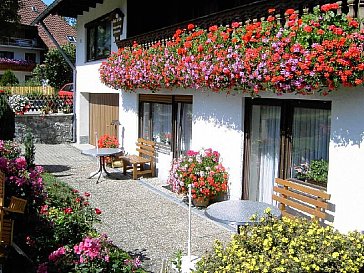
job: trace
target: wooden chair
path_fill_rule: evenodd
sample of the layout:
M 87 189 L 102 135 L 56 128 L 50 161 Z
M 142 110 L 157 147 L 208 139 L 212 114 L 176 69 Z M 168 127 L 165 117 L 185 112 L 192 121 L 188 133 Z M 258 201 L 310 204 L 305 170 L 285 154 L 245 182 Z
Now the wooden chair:
M 146 140 L 142 138 L 138 138 L 136 145 L 137 145 L 137 149 L 138 155 L 130 155 L 121 157 L 123 166 L 124 175 L 126 175 L 126 169 L 133 169 L 133 179 L 137 179 L 139 175 L 150 174 L 153 178 L 155 175 L 155 143 L 152 141 Z M 144 168 L 147 167 L 147 169 Z
M 24 214 L 27 201 L 27 200 L 13 196 L 11 196 L 10 202 L 8 207 L 3 207 L 3 210 L 8 213 L 17 213 Z
M 0 171 L 0 207 L 3 207 L 4 205 L 5 189 L 5 175 L 4 173 Z
M 326 211 L 330 207 L 328 201 L 332 196 L 324 191 L 320 190 L 291 181 L 278 178 L 275 179 L 276 186 L 273 187 L 273 194 L 272 199 L 280 203 L 279 207 L 282 212 L 282 216 L 290 217 L 291 218 L 296 216 L 300 214 L 303 216 L 307 216 L 314 220 L 322 222 L 330 218 Z

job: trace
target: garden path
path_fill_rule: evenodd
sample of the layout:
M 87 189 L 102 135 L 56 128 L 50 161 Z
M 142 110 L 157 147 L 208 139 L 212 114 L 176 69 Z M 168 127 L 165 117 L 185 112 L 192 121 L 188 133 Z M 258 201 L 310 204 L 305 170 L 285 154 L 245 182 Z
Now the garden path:
M 89 174 L 97 169 L 97 162 L 95 158 L 81 154 L 80 146 L 76 147 L 71 144 L 60 144 L 56 145 L 36 144 L 36 164 L 42 166 L 48 171 L 81 192 L 90 191 L 92 206 L 102 209 L 102 223 L 98 227 L 99 232 L 104 232 L 121 248 L 131 253 L 140 255 L 145 269 L 151 272 L 159 272 L 163 259 L 172 259 L 177 250 L 182 250 L 186 255 L 187 249 L 188 225 L 188 207 L 179 196 L 165 188 L 165 183 L 155 178 L 131 180 L 129 176 L 124 176 L 119 172 L 114 174 L 112 179 L 101 178 L 99 184 L 95 183 L 97 178 L 87 179 Z M 193 209 L 192 218 L 192 254 L 200 257 L 207 250 L 211 250 L 214 239 L 218 239 L 225 242 L 229 239 L 234 229 L 214 222 L 206 218 L 201 210 Z

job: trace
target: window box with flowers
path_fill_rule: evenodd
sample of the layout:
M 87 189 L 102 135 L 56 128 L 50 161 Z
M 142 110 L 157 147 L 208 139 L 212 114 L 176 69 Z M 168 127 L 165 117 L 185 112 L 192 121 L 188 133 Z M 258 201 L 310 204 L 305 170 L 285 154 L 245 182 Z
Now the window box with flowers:
M 328 161 L 323 159 L 319 159 L 321 160 L 311 160 L 311 162 L 310 163 L 306 162 L 294 167 L 295 173 L 295 178 L 302 181 L 321 187 L 325 188 L 327 187 L 328 169 Z
M 192 24 L 188 25 L 186 29 L 177 29 L 171 41 L 167 43 L 159 42 L 148 48 L 136 44 L 132 47 L 120 48 L 118 52 L 114 52 L 100 67 L 101 81 L 108 86 L 127 91 L 139 89 L 158 90 L 165 88 L 190 88 L 200 90 L 226 91 L 239 90 L 250 93 L 254 96 L 265 91 L 271 91 L 278 94 L 287 93 L 295 93 L 305 95 L 316 92 L 324 95 L 342 86 L 362 86 L 364 74 L 363 35 L 359 28 L 359 23 L 356 19 L 336 11 L 341 7 L 336 3 L 314 8 L 313 12 L 299 16 L 293 9 L 288 9 L 285 14 L 287 19 L 285 24 L 281 24 L 276 15 L 274 9 L 269 9 L 267 19 L 246 24 L 234 22 L 229 26 L 212 26 L 208 29 L 201 29 Z
M 207 206 L 210 201 L 218 196 L 227 192 L 228 186 L 228 174 L 225 168 L 220 161 L 220 153 L 209 148 L 198 151 L 189 150 L 184 156 L 174 160 L 167 183 L 171 185 L 173 191 L 178 193 L 187 194 L 188 192 L 188 186 L 191 185 L 192 198 L 195 206 Z

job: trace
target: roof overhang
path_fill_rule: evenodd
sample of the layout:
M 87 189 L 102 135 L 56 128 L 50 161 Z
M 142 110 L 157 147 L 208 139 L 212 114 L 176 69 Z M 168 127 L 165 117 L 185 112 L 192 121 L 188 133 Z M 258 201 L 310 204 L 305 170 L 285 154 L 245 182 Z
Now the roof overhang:
M 76 17 L 84 12 L 89 10 L 89 8 L 95 8 L 97 3 L 102 4 L 104 0 L 56 0 L 51 4 L 41 13 L 37 17 L 30 25 L 35 25 L 46 18 L 47 16 L 52 15 L 57 15 L 65 17 L 78 18 Z

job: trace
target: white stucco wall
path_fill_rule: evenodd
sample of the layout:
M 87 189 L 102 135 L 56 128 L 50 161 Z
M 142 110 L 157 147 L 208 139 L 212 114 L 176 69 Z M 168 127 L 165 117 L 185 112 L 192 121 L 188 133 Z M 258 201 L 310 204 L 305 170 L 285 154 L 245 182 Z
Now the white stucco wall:
M 241 95 L 231 96 L 223 93 L 203 92 L 195 92 L 193 99 L 193 116 L 192 139 L 192 149 L 197 150 L 204 148 L 211 148 L 221 153 L 222 164 L 226 167 L 229 174 L 229 187 L 231 199 L 240 199 L 242 192 L 243 137 L 243 99 Z
M 364 124 L 363 120 L 364 114 L 364 87 L 340 90 L 332 96 L 331 137 L 329 153 L 329 174 L 328 191 L 331 195 L 331 201 L 335 205 L 334 222 L 335 227 L 344 232 L 356 229 L 360 231 L 364 231 L 364 180 L 362 172 L 364 166 Z
M 87 34 L 84 25 L 89 22 L 94 20 L 112 11 L 116 8 L 120 8 L 125 15 L 126 14 L 126 0 L 117 1 L 111 0 L 106 0 L 101 4 L 97 4 L 95 8 L 90 8 L 88 12 L 85 12 L 77 18 L 77 34 L 76 67 L 77 71 L 76 84 L 76 115 L 77 137 L 77 143 L 81 143 L 88 137 L 89 131 L 88 112 L 85 111 L 85 105 L 88 101 L 88 96 L 84 95 L 87 93 L 119 93 L 119 91 L 105 86 L 105 85 L 100 82 L 99 68 L 103 60 L 92 61 L 88 62 L 86 58 L 87 48 Z M 112 35 L 111 40 L 111 51 L 117 51 L 117 46 Z M 122 39 L 125 39 L 126 25 L 126 16 L 125 16 L 124 21 Z

